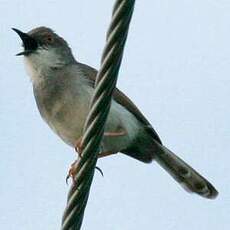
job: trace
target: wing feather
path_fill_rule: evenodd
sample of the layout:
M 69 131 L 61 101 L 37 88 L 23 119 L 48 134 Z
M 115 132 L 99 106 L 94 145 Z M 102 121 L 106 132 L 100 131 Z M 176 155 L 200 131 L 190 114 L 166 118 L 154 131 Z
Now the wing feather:
M 148 133 L 157 141 L 161 144 L 162 144 L 160 138 L 157 133 L 145 117 L 133 102 L 122 92 L 118 89 L 116 88 L 114 92 L 113 99 L 118 103 L 123 106 L 137 118 L 145 127 Z M 87 77 L 92 85 L 93 88 L 94 86 L 94 85 L 97 73 L 97 70 L 87 65 L 80 63 L 78 63 L 82 70 L 85 74 L 85 77 Z

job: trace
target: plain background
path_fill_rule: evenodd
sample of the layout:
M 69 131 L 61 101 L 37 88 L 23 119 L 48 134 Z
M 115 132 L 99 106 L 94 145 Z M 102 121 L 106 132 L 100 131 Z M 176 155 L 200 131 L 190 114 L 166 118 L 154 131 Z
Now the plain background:
M 229 104 L 230 92 L 230 0 L 150 0 L 148 1 L 137 1 L 119 77 L 118 87 L 124 91 L 140 108 L 158 132 L 164 143 L 215 184 L 220 193 L 216 200 L 207 200 L 187 193 L 178 185 L 155 163 L 146 165 L 119 154 L 99 161 L 98 165 L 104 172 L 104 178 L 96 172 L 86 212 L 82 229 L 131 230 L 146 229 L 185 230 L 229 229 L 230 207 L 230 133 L 230 108 Z M 65 1 L 14 1 L 0 0 L 0 125 L 0 147 L 1 151 L 0 166 L 0 228 L 8 230 L 54 230 L 59 229 L 69 187 L 64 182 L 69 165 L 75 158 L 75 152 L 56 136 L 41 119 L 36 107 L 29 78 L 25 72 L 22 58 L 14 55 L 22 49 L 20 39 L 10 28 L 14 27 L 26 31 L 41 25 L 51 27 L 68 41 L 75 55 L 78 60 L 98 68 L 114 1 L 103 0 Z

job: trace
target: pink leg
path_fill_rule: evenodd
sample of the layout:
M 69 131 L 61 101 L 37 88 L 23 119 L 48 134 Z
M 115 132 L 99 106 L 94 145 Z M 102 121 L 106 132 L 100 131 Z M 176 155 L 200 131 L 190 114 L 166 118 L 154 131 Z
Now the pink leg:
M 113 137 L 125 136 L 127 133 L 126 131 L 121 131 L 119 132 L 104 132 L 104 136 Z
M 66 178 L 66 183 L 68 183 L 68 179 L 71 178 L 72 178 L 72 182 L 75 183 L 75 179 L 74 179 L 78 171 L 78 168 L 79 158 L 73 162 L 70 167 Z
M 73 183 L 75 183 L 74 179 L 78 171 L 78 166 L 79 158 L 72 163 L 68 172 L 68 174 L 66 178 L 66 182 L 71 177 L 73 181 Z M 79 157 L 81 157 L 82 152 L 83 148 L 82 143 L 82 137 L 81 137 L 76 141 L 75 150 L 77 153 L 78 151 Z M 119 132 L 106 132 L 105 131 L 104 136 L 109 137 L 116 137 L 123 136 L 127 134 L 125 131 L 121 131 Z M 103 152 L 99 153 L 98 158 L 100 158 L 108 156 L 115 154 L 116 154 L 116 152 L 108 151 L 107 152 Z
M 124 136 L 128 133 L 125 131 L 122 131 L 118 132 L 104 132 L 104 136 L 109 137 L 115 137 Z M 81 157 L 81 152 L 82 154 L 83 147 L 81 141 L 82 143 L 82 137 L 80 137 L 76 142 L 75 149 L 76 153 L 77 151 L 80 157 Z
M 75 150 L 79 155 L 81 158 L 82 149 L 83 151 L 82 142 L 81 144 L 82 140 L 82 137 L 81 137 L 76 141 Z
M 78 157 L 78 159 L 74 161 L 71 165 L 66 178 L 66 183 L 67 183 L 69 178 L 72 178 L 72 182 L 75 183 L 75 179 L 74 179 L 76 175 L 77 174 L 79 169 L 78 170 L 78 165 L 80 157 L 79 159 Z M 107 152 L 103 152 L 99 153 L 98 158 L 100 158 L 108 156 L 115 154 L 117 154 L 116 152 L 108 151 Z M 103 177 L 103 173 L 100 168 L 96 167 L 96 170 L 97 168 Z

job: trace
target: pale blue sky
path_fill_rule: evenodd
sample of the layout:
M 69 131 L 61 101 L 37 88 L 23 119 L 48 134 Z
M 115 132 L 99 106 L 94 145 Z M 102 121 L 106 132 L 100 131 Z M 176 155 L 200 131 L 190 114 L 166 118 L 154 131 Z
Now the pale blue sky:
M 98 166 L 104 170 L 104 179 L 96 172 L 86 212 L 82 229 L 131 230 L 148 229 L 185 230 L 229 229 L 230 197 L 230 108 L 229 104 L 230 92 L 230 0 L 149 0 L 147 1 L 137 1 L 119 78 L 118 85 L 139 107 L 157 130 L 164 143 L 215 184 L 220 194 L 216 200 L 207 200 L 187 193 L 179 186 L 156 164 L 145 165 L 120 154 L 99 161 Z M 74 151 L 53 134 L 40 117 L 35 104 L 30 81 L 25 72 L 22 58 L 14 55 L 22 49 L 18 36 L 10 28 L 14 27 L 26 31 L 41 25 L 51 27 L 68 41 L 77 59 L 98 68 L 107 29 L 114 1 L 103 0 L 65 1 L 18 1 L 0 0 L 0 64 L 0 138 L 1 159 L 0 164 L 0 228 L 8 230 L 54 230 L 59 229 L 69 187 L 64 182 L 69 165 L 75 158 Z

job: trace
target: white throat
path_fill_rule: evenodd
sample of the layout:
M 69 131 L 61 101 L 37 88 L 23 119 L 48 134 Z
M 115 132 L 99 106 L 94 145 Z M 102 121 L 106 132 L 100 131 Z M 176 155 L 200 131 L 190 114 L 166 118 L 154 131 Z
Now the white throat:
M 48 49 L 38 49 L 36 52 L 24 57 L 25 62 L 26 70 L 31 79 L 34 84 L 36 84 L 44 80 L 44 79 L 54 68 L 58 68 L 63 66 L 65 63 L 63 59 L 61 61 L 61 57 L 56 53 L 54 49 L 46 50 Z

